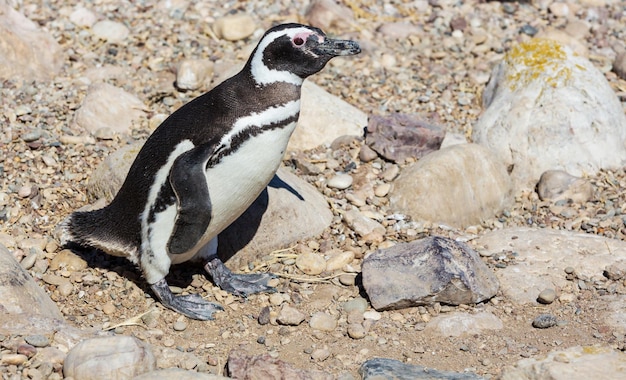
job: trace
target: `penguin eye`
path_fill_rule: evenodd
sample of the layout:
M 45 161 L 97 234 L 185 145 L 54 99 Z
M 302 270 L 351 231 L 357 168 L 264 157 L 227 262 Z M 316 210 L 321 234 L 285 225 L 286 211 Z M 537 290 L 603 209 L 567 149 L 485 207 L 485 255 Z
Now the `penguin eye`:
M 300 47 L 304 45 L 305 41 L 302 37 L 296 36 L 293 40 L 294 45 L 298 47 Z

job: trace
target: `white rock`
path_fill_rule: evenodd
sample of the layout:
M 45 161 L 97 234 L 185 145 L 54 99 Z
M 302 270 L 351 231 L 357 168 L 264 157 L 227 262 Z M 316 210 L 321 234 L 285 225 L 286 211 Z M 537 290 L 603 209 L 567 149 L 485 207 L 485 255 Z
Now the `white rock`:
M 351 186 L 353 182 L 353 178 L 350 174 L 338 174 L 330 178 L 327 182 L 327 186 L 331 188 L 334 188 L 340 190 L 346 189 Z
M 177 70 L 176 85 L 179 89 L 186 90 L 193 90 L 201 88 L 213 75 L 213 63 L 207 60 L 191 59 L 184 59 L 179 65 Z
M 496 272 L 502 293 L 511 301 L 519 304 L 536 303 L 537 296 L 544 288 L 565 289 L 570 282 L 565 278 L 564 269 L 569 266 L 574 268 L 576 273 L 587 278 L 596 276 L 601 278 L 606 267 L 621 260 L 626 260 L 626 242 L 601 236 L 562 230 L 538 229 L 519 227 L 489 232 L 477 238 L 474 243 L 478 249 L 496 255 L 506 251 L 517 252 L 517 260 Z
M 230 41 L 237 41 L 248 37 L 254 33 L 256 26 L 254 19 L 248 15 L 242 14 L 227 16 L 217 19 L 213 26 L 213 30 L 218 37 Z
M 558 380 L 617 379 L 626 378 L 626 354 L 608 347 L 598 346 L 576 346 L 563 350 L 553 351 L 541 357 L 535 358 L 522 359 L 513 367 L 508 367 L 503 370 L 500 380 L 541 380 L 545 379 Z
M 320 145 L 332 143 L 336 138 L 346 135 L 364 136 L 364 129 L 367 125 L 367 115 L 363 112 L 340 98 L 329 93 L 309 80 L 305 80 L 302 87 L 301 108 L 298 124 L 289 142 L 288 150 L 302 150 L 315 148 Z
M 444 336 L 448 336 L 457 337 L 465 334 L 470 335 L 479 334 L 485 330 L 499 330 L 503 328 L 503 324 L 501 320 L 491 313 L 487 312 L 481 312 L 476 314 L 472 314 L 463 312 L 455 312 L 437 315 L 426 325 L 426 330 L 435 331 Z
M 527 43 L 515 46 L 495 69 L 483 95 L 483 99 L 486 110 L 473 128 L 473 142 L 490 147 L 504 164 L 512 169 L 511 174 L 516 189 L 534 187 L 541 174 L 546 170 L 561 169 L 573 175 L 594 174 L 601 168 L 613 168 L 623 166 L 626 161 L 626 116 L 618 99 L 602 73 L 585 58 L 575 55 L 572 50 L 552 40 L 534 39 Z
M 478 224 L 485 219 L 491 218 L 509 205 L 512 200 L 511 183 L 505 167 L 487 148 L 474 144 L 459 144 L 434 152 L 405 168 L 395 181 L 389 195 L 390 203 L 394 210 L 409 215 L 414 219 L 445 223 L 453 226 L 462 227 Z
M 121 23 L 109 20 L 103 20 L 96 23 L 92 26 L 92 32 L 96 37 L 111 43 L 121 43 L 126 40 L 130 33 L 129 29 L 125 25 Z
M 82 27 L 92 27 L 96 23 L 97 19 L 96 14 L 89 10 L 79 5 L 69 16 L 70 21 L 77 26 Z
M 80 127 L 93 134 L 99 129 L 107 127 L 118 133 L 129 133 L 129 129 L 135 121 L 144 116 L 143 108 L 145 108 L 143 102 L 133 95 L 121 89 L 107 83 L 98 83 L 89 87 L 88 92 L 79 109 L 76 111 L 74 121 Z

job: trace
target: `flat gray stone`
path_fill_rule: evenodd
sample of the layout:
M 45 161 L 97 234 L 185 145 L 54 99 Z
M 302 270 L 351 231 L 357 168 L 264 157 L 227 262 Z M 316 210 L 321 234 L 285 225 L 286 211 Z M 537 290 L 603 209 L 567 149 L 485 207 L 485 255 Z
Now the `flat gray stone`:
M 501 320 L 493 314 L 488 312 L 481 312 L 473 314 L 464 312 L 453 312 L 438 315 L 431 320 L 426 326 L 426 330 L 433 331 L 445 337 L 458 337 L 464 335 L 479 335 L 486 330 L 500 330 L 504 327 Z
M 227 379 L 229 378 L 218 375 L 206 373 L 201 373 L 196 371 L 177 368 L 169 368 L 167 369 L 162 369 L 145 373 L 139 376 L 133 377 L 133 380 L 170 380 L 174 379 L 179 380 L 216 380 Z
M 434 369 L 428 368 L 418 365 L 411 365 L 396 360 L 384 358 L 372 358 L 363 363 L 359 369 L 359 373 L 362 377 L 362 380 L 383 380 L 387 379 L 400 380 L 416 380 L 420 379 L 425 380 L 480 380 L 485 378 L 473 373 L 463 373 L 447 371 L 441 371 Z
M 509 300 L 517 304 L 536 303 L 538 295 L 546 288 L 561 289 L 568 289 L 571 282 L 565 278 L 565 268 L 572 267 L 579 276 L 590 279 L 595 277 L 602 278 L 606 267 L 618 262 L 626 260 L 626 242 L 596 235 L 562 230 L 542 229 L 535 229 L 523 227 L 517 227 L 501 230 L 491 231 L 472 241 L 476 249 L 489 256 L 512 252 L 516 254 L 516 260 L 505 268 L 498 269 L 496 273 L 503 295 Z
M 362 266 L 363 285 L 374 308 L 378 310 L 396 309 L 420 305 L 428 305 L 438 302 L 452 305 L 478 303 L 494 296 L 498 289 L 498 282 L 495 276 L 480 259 L 479 255 L 464 243 L 455 241 L 448 238 L 434 236 L 376 251 L 364 259 Z

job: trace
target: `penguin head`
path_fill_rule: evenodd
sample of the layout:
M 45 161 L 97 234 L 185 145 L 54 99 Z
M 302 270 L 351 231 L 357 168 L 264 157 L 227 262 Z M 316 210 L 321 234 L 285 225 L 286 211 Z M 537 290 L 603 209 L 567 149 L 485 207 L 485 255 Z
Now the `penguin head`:
M 321 29 L 299 24 L 281 24 L 270 29 L 266 32 L 253 52 L 248 63 L 250 67 L 255 82 L 260 85 L 276 82 L 287 82 L 300 85 L 305 78 L 322 70 L 329 60 L 337 56 L 357 54 L 361 52 L 358 42 L 347 40 L 340 40 L 328 38 Z

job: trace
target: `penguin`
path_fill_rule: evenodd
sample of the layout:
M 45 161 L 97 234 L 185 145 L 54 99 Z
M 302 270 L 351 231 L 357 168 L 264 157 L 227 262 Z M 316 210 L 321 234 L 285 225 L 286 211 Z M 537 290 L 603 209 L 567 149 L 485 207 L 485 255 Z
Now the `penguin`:
M 320 71 L 333 57 L 360 54 L 360 46 L 356 41 L 331 39 L 318 28 L 299 24 L 282 24 L 267 30 L 240 72 L 175 111 L 151 134 L 138 154 L 115 198 L 104 208 L 91 211 L 74 211 L 61 223 L 63 243 L 94 248 L 111 255 L 125 257 L 138 266 L 157 299 L 166 307 L 193 319 L 204 320 L 214 319 L 213 314 L 223 309 L 220 305 L 206 301 L 198 294 L 174 296 L 165 280 L 171 265 L 197 259 L 203 262 L 204 268 L 216 285 L 229 292 L 241 296 L 275 290 L 267 284 L 272 274 L 239 274 L 231 272 L 217 256 L 217 236 L 248 208 L 268 184 L 280 165 L 290 137 L 299 118 L 301 86 L 305 78 Z

